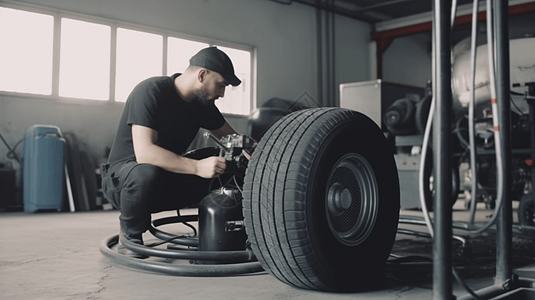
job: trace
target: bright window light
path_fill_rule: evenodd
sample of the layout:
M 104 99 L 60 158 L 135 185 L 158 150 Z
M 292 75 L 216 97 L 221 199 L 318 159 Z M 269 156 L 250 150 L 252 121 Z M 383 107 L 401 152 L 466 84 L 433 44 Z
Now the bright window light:
M 229 85 L 226 89 L 224 97 L 216 101 L 216 105 L 222 113 L 236 114 L 241 115 L 249 115 L 251 111 L 251 52 L 232 48 L 222 47 L 217 47 L 227 54 L 230 58 L 232 60 L 236 75 L 242 82 L 239 86 L 235 87 Z
M 167 49 L 163 49 L 164 41 L 164 34 L 157 34 L 117 27 L 116 34 L 111 29 L 116 25 L 105 25 L 68 18 L 61 13 L 38 13 L 8 8 L 0 6 L 0 91 L 45 95 L 51 98 L 64 97 L 106 101 L 125 102 L 134 87 L 142 81 L 150 77 L 182 73 L 188 67 L 190 58 L 200 50 L 213 44 L 172 37 L 167 37 Z M 218 47 L 230 57 L 234 65 L 236 75 L 243 81 L 239 87 L 228 86 L 224 97 L 215 103 L 224 114 L 249 115 L 252 108 L 253 73 L 252 52 L 228 47 Z M 167 74 L 162 73 L 165 66 Z M 114 78 L 110 78 L 110 74 L 114 74 Z
M 117 51 L 116 74 L 116 87 L 115 100 L 119 102 L 125 102 L 129 94 L 136 85 L 143 80 L 153 76 L 161 76 L 162 72 L 163 36 L 154 34 L 120 28 L 117 29 Z
M 109 98 L 111 28 L 108 26 L 63 18 L 61 25 L 61 38 L 59 92 L 59 96 L 98 100 L 108 100 Z
M 35 13 L 1 7 L 0 9 L 0 90 L 14 92 L 37 94 L 46 95 L 51 95 L 52 87 L 53 29 L 53 16 Z
M 171 75 L 175 73 L 182 73 L 189 65 L 189 59 L 200 50 L 209 46 L 209 44 L 191 41 L 177 38 L 169 37 L 168 40 L 168 52 L 167 71 L 167 75 Z

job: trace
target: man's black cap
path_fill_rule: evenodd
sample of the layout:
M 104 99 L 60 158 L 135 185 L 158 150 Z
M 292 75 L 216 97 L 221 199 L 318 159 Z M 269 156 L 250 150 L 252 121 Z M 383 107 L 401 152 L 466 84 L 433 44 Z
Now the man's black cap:
M 190 59 L 190 65 L 193 65 L 205 68 L 216 72 L 220 74 L 225 80 L 225 81 L 233 86 L 237 86 L 241 84 L 241 80 L 234 75 L 234 68 L 232 63 L 229 57 L 222 51 L 215 47 L 209 47 L 201 50 Z

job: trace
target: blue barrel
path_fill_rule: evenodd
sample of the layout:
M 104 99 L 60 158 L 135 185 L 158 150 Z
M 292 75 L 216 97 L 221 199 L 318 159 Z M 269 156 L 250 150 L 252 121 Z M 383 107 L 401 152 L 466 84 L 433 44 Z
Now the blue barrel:
M 23 191 L 24 212 L 34 212 L 40 210 L 54 210 L 61 211 L 64 185 L 64 151 L 65 141 L 63 138 L 59 127 L 51 125 L 33 125 L 26 130 L 22 155 Z

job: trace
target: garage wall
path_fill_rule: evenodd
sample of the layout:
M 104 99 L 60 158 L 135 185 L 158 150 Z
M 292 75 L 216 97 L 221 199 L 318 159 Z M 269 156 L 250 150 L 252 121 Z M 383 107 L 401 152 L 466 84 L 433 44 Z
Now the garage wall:
M 432 57 L 430 39 L 430 33 L 422 34 L 396 38 L 383 54 L 383 80 L 421 87 L 425 87 L 427 80 L 431 80 Z
M 267 0 L 115 0 L 29 0 L 25 1 L 9 1 L 13 3 L 30 4 L 135 24 L 234 43 L 255 46 L 257 51 L 257 103 L 261 104 L 271 98 L 276 97 L 293 100 L 306 92 L 313 97 L 317 95 L 316 13 L 314 8 L 300 4 L 283 5 Z M 34 124 L 51 124 L 59 126 L 63 131 L 75 133 L 81 142 L 87 145 L 89 153 L 95 156 L 103 156 L 106 147 L 110 147 L 123 106 L 119 104 L 99 103 L 84 101 L 43 99 L 31 96 L 8 96 L 0 94 L 0 131 L 11 147 L 23 137 L 25 129 Z M 369 80 L 368 43 L 371 25 L 337 15 L 336 20 L 336 46 L 337 52 L 336 69 L 337 83 Z M 240 132 L 247 132 L 247 117 L 228 117 L 229 122 Z M 6 161 L 6 146 L 0 144 L 0 162 Z M 31 74 L 27 75 L 31 85 Z M 22 151 L 20 145 L 17 152 Z
M 369 44 L 371 40 L 370 35 L 370 30 L 356 26 L 357 21 L 347 18 L 337 16 L 335 27 L 336 29 L 335 38 L 337 42 L 335 46 L 335 51 L 336 55 L 335 59 L 336 65 L 335 75 L 337 84 L 336 88 L 336 96 L 339 101 L 339 84 L 344 83 L 364 81 L 375 79 L 375 77 L 370 77 L 370 51 Z M 375 61 L 373 65 L 375 66 Z

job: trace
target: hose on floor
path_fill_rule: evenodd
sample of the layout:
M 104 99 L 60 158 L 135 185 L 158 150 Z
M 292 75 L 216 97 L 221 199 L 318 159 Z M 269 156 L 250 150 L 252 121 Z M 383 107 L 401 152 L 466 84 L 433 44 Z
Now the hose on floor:
M 155 248 L 155 246 L 167 243 L 172 243 L 182 245 L 189 247 L 196 247 L 199 242 L 195 239 L 169 234 L 155 228 L 162 225 L 180 222 L 184 222 L 196 220 L 197 216 L 179 216 L 155 220 L 149 231 L 164 241 L 145 246 L 137 244 L 130 241 L 121 234 L 111 236 L 102 240 L 99 249 L 102 254 L 112 261 L 120 265 L 144 271 L 176 276 L 206 277 L 223 276 L 230 276 L 251 273 L 256 273 L 264 271 L 261 265 L 256 259 L 251 249 L 247 249 L 242 251 L 198 251 L 195 249 L 180 249 L 169 245 L 167 249 Z M 165 263 L 148 259 L 141 259 L 130 257 L 120 254 L 113 249 L 119 242 L 128 249 L 141 255 L 172 259 L 188 260 L 199 262 L 199 264 L 195 264 Z

